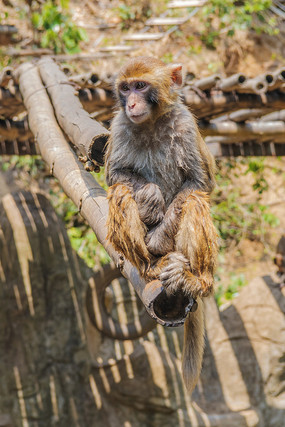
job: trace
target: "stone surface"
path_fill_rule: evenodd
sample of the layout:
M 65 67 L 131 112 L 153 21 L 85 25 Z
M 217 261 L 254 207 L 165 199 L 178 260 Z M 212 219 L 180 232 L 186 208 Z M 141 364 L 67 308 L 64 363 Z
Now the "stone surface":
M 166 329 L 159 325 L 145 337 L 134 341 L 118 341 L 103 336 L 90 323 L 85 311 L 85 296 L 88 280 L 94 274 L 78 258 L 72 250 L 63 225 L 44 196 L 23 191 L 3 196 L 0 212 L 0 426 L 29 427 L 71 426 L 88 427 L 203 427 L 240 427 L 245 426 L 284 427 L 285 413 L 285 298 L 272 277 L 258 278 L 248 285 L 227 309 L 220 313 L 213 299 L 206 302 L 207 338 L 202 374 L 191 401 L 182 384 L 180 368 L 183 334 L 183 329 Z M 118 282 L 109 293 L 107 305 L 117 312 L 117 319 L 129 318 L 131 307 L 135 307 L 133 299 L 128 299 L 123 288 Z M 120 304 L 111 301 L 117 291 Z

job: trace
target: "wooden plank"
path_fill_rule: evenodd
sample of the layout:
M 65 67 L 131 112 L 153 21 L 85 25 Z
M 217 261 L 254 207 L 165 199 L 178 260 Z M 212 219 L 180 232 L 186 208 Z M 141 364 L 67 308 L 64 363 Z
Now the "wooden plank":
M 192 0 L 186 1 L 180 0 L 182 1 L 176 0 L 178 1 L 173 1 L 168 4 L 167 6 L 169 9 L 178 8 L 198 7 L 201 7 L 205 5 L 206 1 L 207 0 Z
M 164 18 L 152 18 L 146 21 L 146 25 L 151 26 L 162 25 L 180 25 L 186 22 L 190 17 L 188 15 L 187 17 L 179 18 L 166 17 Z
M 165 34 L 166 33 L 133 33 L 135 34 L 131 34 L 124 37 L 124 40 L 131 41 L 145 41 L 158 40 L 162 38 Z
M 134 46 L 122 45 L 115 45 L 111 46 L 108 46 L 100 48 L 100 51 L 103 52 L 111 52 L 109 51 L 124 52 L 134 50 L 135 48 Z

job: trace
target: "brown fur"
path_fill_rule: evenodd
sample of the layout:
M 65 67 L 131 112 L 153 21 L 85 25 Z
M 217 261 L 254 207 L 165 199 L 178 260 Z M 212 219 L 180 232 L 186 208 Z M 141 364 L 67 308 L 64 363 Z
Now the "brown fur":
M 136 266 L 146 281 L 159 278 L 169 293 L 174 293 L 178 290 L 198 299 L 198 310 L 194 313 L 190 313 L 185 323 L 185 336 L 183 356 L 183 377 L 188 390 L 192 391 L 198 379 L 202 363 L 204 335 L 203 304 L 202 299 L 213 291 L 213 278 L 218 248 L 216 231 L 211 220 L 208 195 L 214 187 L 215 163 L 200 134 L 193 116 L 181 103 L 176 89 L 181 82 L 181 66 L 168 66 L 154 58 L 133 58 L 120 72 L 116 84 L 117 95 L 121 103 L 120 109 L 113 121 L 106 157 L 106 174 L 107 182 L 110 186 L 108 196 L 109 201 L 108 238 L 115 248 Z M 147 111 L 146 120 L 135 124 L 129 114 L 135 104 L 138 112 Z M 138 81 L 147 82 L 147 86 L 143 91 L 136 87 Z M 157 95 L 157 102 L 150 101 L 150 95 Z M 128 90 L 121 90 L 122 84 L 127 86 Z
M 132 196 L 130 191 L 125 185 L 115 184 L 108 190 L 109 210 L 107 225 L 108 233 L 107 237 L 111 242 L 115 249 L 119 252 L 121 252 L 144 276 L 149 266 L 150 260 L 150 256 L 144 241 L 147 229 L 140 219 L 137 205 Z

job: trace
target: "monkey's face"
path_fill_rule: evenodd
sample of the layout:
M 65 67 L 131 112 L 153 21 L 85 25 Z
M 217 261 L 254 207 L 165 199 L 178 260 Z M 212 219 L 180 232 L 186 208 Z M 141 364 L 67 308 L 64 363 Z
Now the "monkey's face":
M 134 80 L 130 81 L 126 80 L 121 82 L 119 86 L 119 96 L 120 102 L 122 106 L 125 110 L 126 115 L 132 122 L 136 124 L 140 124 L 146 121 L 151 118 L 153 108 L 157 101 L 156 91 L 152 88 L 150 84 L 144 81 L 140 80 Z

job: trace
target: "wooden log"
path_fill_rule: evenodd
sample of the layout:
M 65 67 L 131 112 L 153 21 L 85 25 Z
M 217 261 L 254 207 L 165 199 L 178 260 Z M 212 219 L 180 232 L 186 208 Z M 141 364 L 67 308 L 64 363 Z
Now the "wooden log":
M 90 113 L 106 107 L 110 109 L 110 118 L 112 115 L 112 109 L 115 105 L 115 100 L 113 95 L 111 91 L 100 88 L 85 88 L 79 90 L 78 95 L 81 103 L 86 111 Z
M 43 158 L 49 166 L 53 174 L 59 181 L 67 196 L 71 198 L 95 233 L 99 241 L 104 247 L 114 261 L 116 265 L 121 264 L 122 258 L 106 240 L 107 231 L 106 226 L 108 211 L 108 202 L 106 198 L 106 193 L 91 175 L 86 172 L 68 143 L 66 141 L 61 130 L 58 125 L 54 116 L 54 111 L 43 85 L 37 67 L 28 63 L 24 63 L 18 68 L 19 84 L 28 113 L 30 128 L 36 137 Z M 165 305 L 167 297 L 159 280 L 146 284 L 139 275 L 137 270 L 125 259 L 122 268 L 122 273 L 131 282 L 150 315 L 158 322 L 166 326 L 177 326 L 183 324 L 189 310 L 193 304 L 193 300 L 188 298 L 181 303 L 181 299 L 172 295 Z M 167 321 L 167 304 L 173 310 L 174 303 L 179 304 L 177 308 L 177 318 L 172 321 Z M 156 314 L 156 310 L 161 313 L 160 317 Z
M 168 3 L 167 6 L 169 9 L 178 8 L 187 8 L 198 7 L 202 7 L 205 5 L 206 1 L 207 0 L 185 0 L 179 1 L 181 0 L 176 0 Z
M 129 52 L 135 50 L 136 48 L 135 46 L 123 45 L 115 45 L 111 46 L 101 47 L 100 50 L 102 52 Z
M 260 109 L 243 109 L 221 116 L 218 117 L 213 120 L 215 122 L 220 122 L 228 120 L 231 120 L 238 123 L 246 121 L 254 118 L 258 118 L 265 114 L 266 109 L 258 108 Z M 269 112 L 270 110 L 271 109 L 266 110 Z
M 22 100 L 20 93 L 17 86 L 16 85 L 13 89 L 13 90 L 1 87 L 0 88 L 0 116 L 7 118 L 13 117 L 25 111 L 25 107 Z
M 253 141 L 230 143 L 231 142 L 220 143 L 213 141 L 206 144 L 214 156 L 219 157 L 236 157 L 243 156 L 241 157 L 254 156 L 281 156 L 285 157 L 285 144 L 281 144 L 269 141 L 261 143 L 257 141 Z
M 285 140 L 283 135 L 275 135 L 277 136 L 269 135 L 249 135 L 251 136 L 245 135 L 217 135 L 215 136 L 206 136 L 205 139 L 206 143 L 212 143 L 233 144 L 239 143 L 243 144 L 247 142 L 253 142 L 257 144 L 259 144 L 268 143 L 268 142 L 285 146 Z
M 75 93 L 75 89 L 70 83 L 67 76 L 61 71 L 53 60 L 49 58 L 44 58 L 39 61 L 39 68 L 42 79 L 47 88 L 49 94 L 52 100 L 54 106 L 57 119 L 60 125 L 68 136 L 73 144 L 78 148 L 82 155 L 87 157 L 87 159 L 100 165 L 104 164 L 103 156 L 106 143 L 109 135 L 109 131 L 96 121 L 90 118 L 89 114 L 84 110 Z
M 261 75 L 251 79 L 247 79 L 240 87 L 237 87 L 237 92 L 242 93 L 252 93 L 261 94 L 265 93 L 268 89 L 268 84 L 266 80 L 265 76 Z
M 147 41 L 160 40 L 166 33 L 161 32 L 159 33 L 137 33 L 124 36 L 124 40 L 129 41 Z
M 21 141 L 25 141 L 29 139 L 33 139 L 33 135 L 29 128 L 28 122 L 27 119 L 22 120 L 18 121 L 10 120 L 6 119 L 2 120 L 0 118 L 0 139 L 4 139 L 7 141 L 11 141 L 16 140 Z
M 273 91 L 262 95 L 262 96 L 255 94 L 233 93 L 235 92 L 224 93 L 220 91 L 211 93 L 209 96 L 201 97 L 194 91 L 189 86 L 185 86 L 182 90 L 184 101 L 191 109 L 192 112 L 199 118 L 213 117 L 231 111 L 246 108 L 269 108 L 273 110 L 285 109 L 285 97 L 278 91 Z
M 12 80 L 12 71 L 13 71 L 12 67 L 4 67 L 0 74 L 0 87 L 6 87 L 10 80 Z
M 173 17 L 151 18 L 148 20 L 147 20 L 145 24 L 148 26 L 166 26 L 177 25 L 181 25 L 188 21 L 188 20 L 190 17 L 188 15 L 187 17 L 183 17 L 177 18 Z
M 0 25 L 0 45 L 6 45 L 10 43 L 15 41 L 14 39 L 16 34 L 18 33 L 18 29 L 13 25 Z
M 0 155 L 9 155 L 7 156 L 14 155 L 22 156 L 25 155 L 39 155 L 40 153 L 38 147 L 33 139 L 29 140 L 22 141 L 16 140 L 10 141 L 4 140 L 0 140 Z
M 285 124 L 283 121 L 265 122 L 254 121 L 245 123 L 235 123 L 231 121 L 217 122 L 206 122 L 202 121 L 198 124 L 204 136 L 212 136 L 221 135 L 219 136 L 237 135 L 240 137 L 253 137 L 256 135 L 261 135 L 269 137 L 281 136 L 285 141 Z
M 191 82 L 190 86 L 191 85 L 201 90 L 207 90 L 211 89 L 217 85 L 221 80 L 221 76 L 217 74 L 215 74 L 208 77 Z
M 45 48 L 38 48 L 34 49 L 28 48 L 26 49 L 10 48 L 5 51 L 6 56 L 7 55 L 13 57 L 25 57 L 29 56 L 36 57 L 40 57 L 44 55 L 53 55 L 53 50 Z
M 100 81 L 98 74 L 92 72 L 88 72 L 88 73 L 71 76 L 69 77 L 69 81 L 73 82 L 80 86 L 81 87 L 93 87 L 94 89 L 94 85 Z
M 260 120 L 265 122 L 270 121 L 276 121 L 274 120 L 281 121 L 285 121 L 285 109 L 282 110 L 278 111 L 277 111 L 267 114 L 263 116 L 262 116 Z
M 224 79 L 219 82 L 219 89 L 220 89 L 225 92 L 230 92 L 239 88 L 245 83 L 246 79 L 247 79 L 245 75 L 241 73 L 238 73 Z
M 284 84 L 285 80 L 285 69 L 283 68 L 276 70 L 273 73 L 265 75 L 266 80 L 267 78 L 268 86 L 268 91 L 274 90 L 280 88 Z

